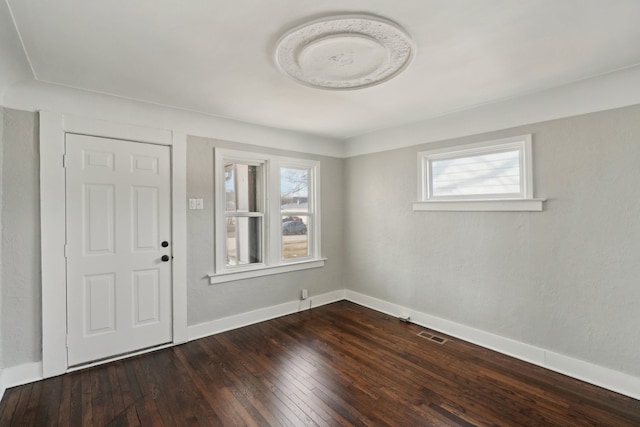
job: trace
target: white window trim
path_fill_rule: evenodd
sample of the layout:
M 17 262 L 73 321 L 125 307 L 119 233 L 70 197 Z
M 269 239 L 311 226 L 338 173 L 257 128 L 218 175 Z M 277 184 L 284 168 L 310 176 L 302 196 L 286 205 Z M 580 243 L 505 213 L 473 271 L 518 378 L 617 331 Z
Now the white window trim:
M 215 232 L 214 241 L 214 273 L 209 274 L 210 284 L 214 284 L 299 270 L 324 266 L 325 259 L 321 258 L 320 179 L 320 162 L 316 161 L 234 150 L 216 148 L 215 152 L 214 169 L 215 191 L 214 198 L 216 202 L 214 209 Z M 263 263 L 228 267 L 225 258 L 226 233 L 225 228 L 226 222 L 219 220 L 225 217 L 225 209 L 226 203 L 224 182 L 219 172 L 224 170 L 224 163 L 229 160 L 259 165 L 264 168 L 264 181 L 262 185 L 264 193 L 264 213 Z M 280 208 L 280 167 L 311 168 L 309 203 L 313 213 L 313 223 L 309 235 L 310 257 L 282 260 L 282 245 L 281 230 L 282 224 Z
M 304 261 L 290 262 L 284 264 L 272 266 L 261 265 L 260 267 L 256 267 L 234 272 L 209 275 L 210 280 L 210 284 L 215 284 L 246 279 L 302 270 L 323 267 L 325 264 L 326 258 L 321 258 L 319 259 L 309 259 Z
M 476 143 L 419 152 L 417 156 L 418 164 L 418 201 L 413 203 L 413 211 L 542 211 L 544 199 L 534 198 L 533 178 L 532 143 L 532 134 L 523 135 Z M 470 155 L 504 151 L 515 149 L 520 150 L 521 192 L 513 194 L 494 194 L 470 196 L 446 196 L 434 197 L 431 193 L 430 167 L 432 161 Z

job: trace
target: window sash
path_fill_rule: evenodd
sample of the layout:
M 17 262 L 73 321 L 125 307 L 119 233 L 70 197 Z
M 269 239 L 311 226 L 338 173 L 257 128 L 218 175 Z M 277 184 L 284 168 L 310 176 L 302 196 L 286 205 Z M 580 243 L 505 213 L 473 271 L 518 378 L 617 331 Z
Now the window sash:
M 251 266 L 263 265 L 265 255 L 264 246 L 264 217 L 261 215 L 225 215 L 226 231 L 224 238 L 224 248 L 223 248 L 225 259 L 225 268 L 229 270 Z M 254 230 L 248 221 L 244 227 L 240 225 L 240 219 L 258 219 L 257 223 L 252 226 L 257 226 L 259 231 L 256 235 L 250 235 Z M 233 226 L 235 234 L 235 239 L 229 237 L 229 219 L 235 219 Z M 251 233 L 245 239 L 238 239 L 241 232 Z M 229 244 L 230 240 L 235 241 L 232 249 Z M 257 239 L 257 245 L 251 246 Z M 252 262 L 254 257 L 259 260 Z M 235 264 L 230 261 L 235 258 Z
M 426 151 L 418 153 L 419 189 L 419 201 L 474 200 L 495 200 L 528 199 L 533 198 L 533 187 L 531 153 L 531 134 L 468 145 Z M 433 163 L 444 160 L 451 160 L 476 157 L 486 155 L 510 152 L 518 152 L 519 191 L 506 193 L 507 192 L 485 193 L 475 194 L 471 193 L 440 195 L 434 195 Z
M 314 234 L 313 232 L 314 218 L 306 214 L 294 215 L 290 215 L 290 212 L 281 215 L 281 218 L 288 216 L 299 216 L 304 224 L 303 218 L 306 218 L 306 223 L 307 231 L 303 235 L 295 234 L 286 234 L 283 227 L 280 233 L 280 241 L 281 245 L 280 252 L 280 258 L 282 263 L 298 262 L 313 259 L 313 248 Z M 297 256 L 301 249 L 300 244 L 304 242 L 306 239 L 306 254 L 302 256 Z M 288 246 L 286 240 L 291 240 Z M 292 256 L 287 257 L 287 253 Z M 282 223 L 284 226 L 284 221 Z
M 225 195 L 225 213 L 260 212 L 264 212 L 264 191 L 263 187 L 264 177 L 264 165 L 248 164 L 254 162 L 228 161 L 224 161 Z M 227 180 L 227 171 L 230 168 L 233 172 L 232 179 Z M 245 169 L 243 173 L 239 173 L 240 169 Z M 250 168 L 255 168 L 252 174 Z M 254 180 L 248 178 L 254 175 Z M 233 169 L 228 167 L 233 165 Z M 228 196 L 232 196 L 230 200 Z
M 251 153 L 246 153 L 229 150 L 216 149 L 214 164 L 214 193 L 215 202 L 214 215 L 214 268 L 216 273 L 226 273 L 254 268 L 265 265 L 266 258 L 268 254 L 266 242 L 268 238 L 268 221 L 266 193 L 266 189 L 269 166 L 268 162 L 264 159 Z M 227 263 L 230 250 L 228 246 L 227 221 L 231 218 L 261 218 L 261 223 L 259 235 L 255 237 L 259 240 L 259 252 L 261 256 L 260 262 L 231 264 Z M 227 193 L 224 178 L 226 167 L 229 163 L 258 167 L 260 172 L 257 177 L 256 188 L 256 211 L 239 210 L 241 211 L 227 210 Z M 237 259 L 239 254 L 235 253 Z
M 278 176 L 281 185 L 282 175 L 283 169 L 304 169 L 308 170 L 307 181 L 307 210 L 283 210 L 281 203 L 279 211 L 281 222 L 282 217 L 288 216 L 307 217 L 307 242 L 308 254 L 304 257 L 295 257 L 285 258 L 285 254 L 284 233 L 280 229 L 280 235 L 278 251 L 280 262 L 284 264 L 302 261 L 312 259 L 319 257 L 319 252 L 316 252 L 316 235 L 318 227 L 315 226 L 315 211 L 317 200 L 315 196 L 317 183 L 315 178 L 317 166 L 310 166 L 308 162 L 296 161 L 288 161 L 284 160 L 279 163 Z M 282 196 L 282 189 L 280 185 L 279 192 L 279 201 Z

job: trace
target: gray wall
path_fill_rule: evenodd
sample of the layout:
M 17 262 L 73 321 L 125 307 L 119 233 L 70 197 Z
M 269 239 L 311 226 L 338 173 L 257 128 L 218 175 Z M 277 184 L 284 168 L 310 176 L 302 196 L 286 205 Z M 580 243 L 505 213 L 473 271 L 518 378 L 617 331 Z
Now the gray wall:
M 626 108 L 541 123 L 459 139 L 351 158 L 346 161 L 345 283 L 347 288 L 450 320 L 640 377 L 639 351 L 640 339 L 640 105 Z M 417 199 L 417 152 L 430 148 L 482 141 L 527 133 L 533 133 L 535 196 L 548 198 L 544 213 L 497 212 L 412 212 L 411 202 Z
M 343 253 L 343 159 L 302 154 L 198 137 L 189 137 L 187 153 L 188 171 L 188 198 L 204 198 L 204 210 L 188 210 L 188 324 L 192 325 L 297 299 L 301 288 L 307 288 L 311 297 L 322 293 L 345 288 L 342 281 Z M 319 160 L 321 164 L 322 236 L 322 255 L 328 259 L 325 267 L 212 285 L 209 284 L 207 274 L 214 272 L 214 240 L 213 203 L 214 192 L 213 163 L 215 147 L 226 148 Z
M 306 286 L 312 295 L 347 288 L 471 326 L 640 377 L 637 353 L 640 343 L 640 285 L 640 165 L 640 106 L 626 108 L 531 125 L 487 134 L 343 160 L 314 156 L 322 161 L 323 233 L 323 255 L 329 258 L 324 268 L 209 286 L 205 275 L 213 269 L 213 146 L 292 155 L 288 153 L 195 137 L 188 139 L 188 197 L 203 197 L 206 210 L 188 211 L 188 302 L 189 324 L 195 324 L 296 299 L 299 289 Z M 0 111 L 1 172 L 0 319 L 0 341 L 4 368 L 40 360 L 41 337 L 37 125 L 36 114 L 6 109 Z M 549 198 L 543 213 L 413 212 L 410 203 L 416 199 L 416 152 L 428 148 L 475 141 L 533 132 L 536 195 Z
M 0 106 L 0 371 L 4 365 L 3 361 L 2 332 L 2 314 L 3 310 L 2 303 L 2 288 L 3 290 L 2 281 L 3 274 L 2 259 L 2 210 L 3 178 L 3 158 L 4 146 L 3 142 L 4 138 L 3 132 L 4 126 L 4 108 Z
M 38 132 L 37 117 L 35 113 L 4 109 L 2 140 L 2 159 L 1 224 L 2 228 L 0 257 L 1 263 L 1 318 L 0 325 L 3 355 L 3 368 L 41 360 L 41 295 L 39 178 Z

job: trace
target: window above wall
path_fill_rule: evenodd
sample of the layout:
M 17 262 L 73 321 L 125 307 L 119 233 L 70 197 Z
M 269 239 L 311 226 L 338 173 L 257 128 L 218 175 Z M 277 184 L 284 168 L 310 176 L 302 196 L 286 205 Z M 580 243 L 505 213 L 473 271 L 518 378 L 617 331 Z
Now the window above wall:
M 211 284 L 324 266 L 324 261 L 321 257 L 320 240 L 320 197 L 319 183 L 320 163 L 316 161 L 221 149 L 216 149 L 214 177 L 215 181 L 215 273 L 210 275 Z
M 415 211 L 541 211 L 544 199 L 534 199 L 533 193 L 532 139 L 530 134 L 502 139 L 425 151 L 418 153 L 418 201 L 412 206 Z

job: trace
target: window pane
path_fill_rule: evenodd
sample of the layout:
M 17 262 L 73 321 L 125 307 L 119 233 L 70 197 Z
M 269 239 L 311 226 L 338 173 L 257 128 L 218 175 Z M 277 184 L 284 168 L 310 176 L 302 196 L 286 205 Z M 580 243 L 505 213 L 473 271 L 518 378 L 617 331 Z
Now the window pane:
M 309 185 L 310 169 L 304 168 L 280 168 L 280 175 L 281 209 L 283 213 L 290 212 L 309 212 L 309 207 L 308 201 L 309 199 Z
M 508 194 L 520 192 L 520 150 L 494 153 L 440 160 L 433 160 L 431 164 L 432 176 L 432 196 L 447 196 L 493 194 Z
M 226 265 L 231 266 L 253 264 L 262 262 L 262 217 L 227 217 L 226 258 Z
M 224 172 L 226 201 L 225 211 L 230 212 L 257 212 L 260 210 L 259 199 L 260 166 L 256 166 L 236 163 L 226 163 Z
M 282 255 L 283 259 L 288 259 L 308 257 L 309 255 L 309 239 L 308 234 L 309 216 L 282 216 Z

